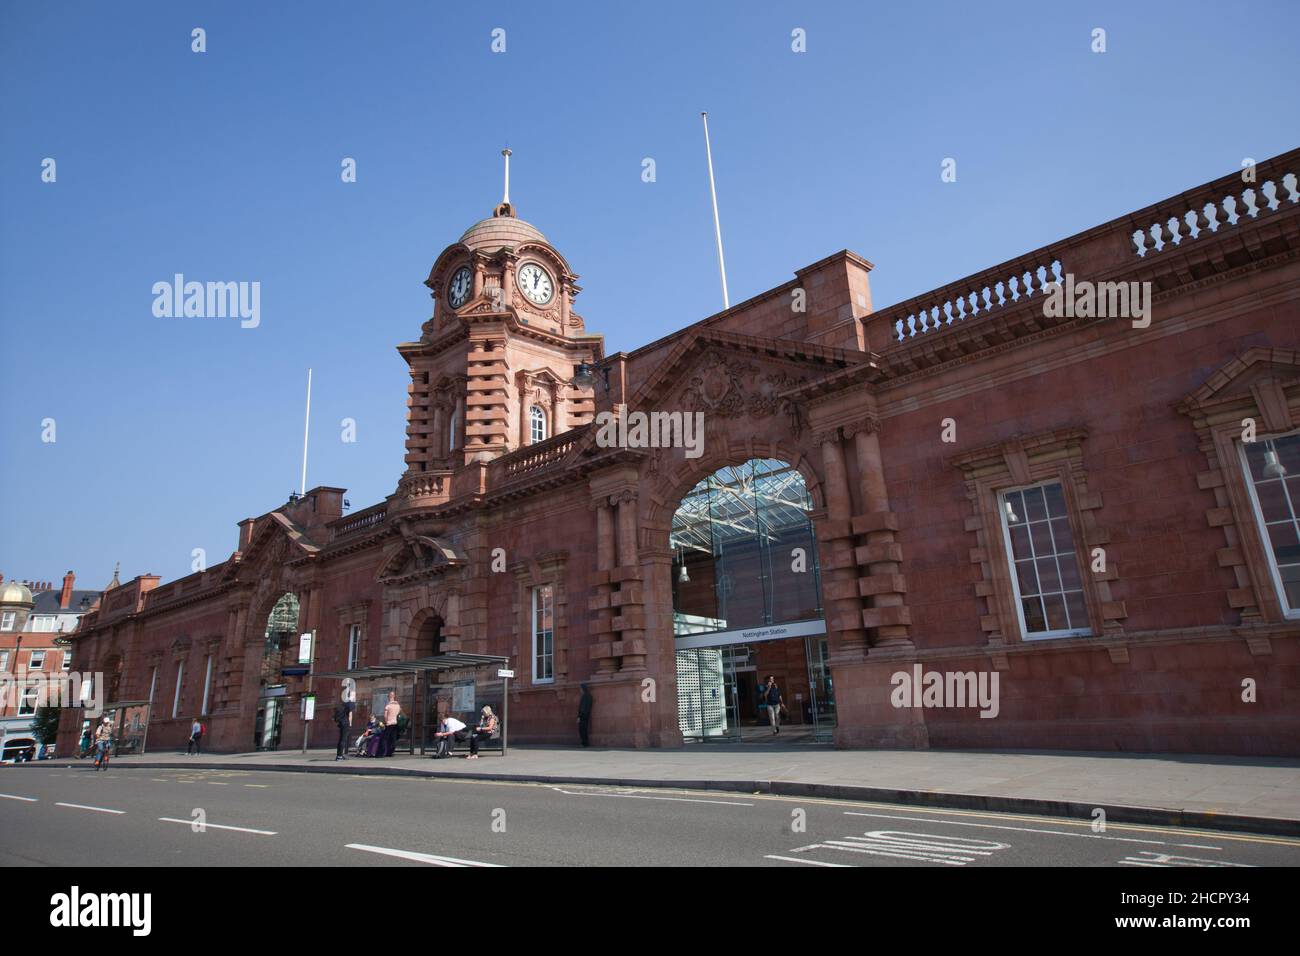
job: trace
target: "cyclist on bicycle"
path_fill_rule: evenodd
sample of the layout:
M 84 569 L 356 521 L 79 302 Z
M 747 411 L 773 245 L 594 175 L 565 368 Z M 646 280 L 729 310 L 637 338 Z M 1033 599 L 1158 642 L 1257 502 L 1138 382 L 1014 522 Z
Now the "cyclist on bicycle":
M 107 768 L 112 747 L 113 725 L 110 718 L 104 717 L 95 734 L 96 752 L 95 763 L 96 769 L 103 769 Z

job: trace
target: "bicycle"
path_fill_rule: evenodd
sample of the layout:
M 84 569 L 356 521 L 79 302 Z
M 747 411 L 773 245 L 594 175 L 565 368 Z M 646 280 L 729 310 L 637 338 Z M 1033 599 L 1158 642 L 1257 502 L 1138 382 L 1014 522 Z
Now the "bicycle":
M 95 770 L 106 770 L 109 764 L 112 748 L 111 743 L 105 742 L 101 742 L 98 746 L 94 764 Z

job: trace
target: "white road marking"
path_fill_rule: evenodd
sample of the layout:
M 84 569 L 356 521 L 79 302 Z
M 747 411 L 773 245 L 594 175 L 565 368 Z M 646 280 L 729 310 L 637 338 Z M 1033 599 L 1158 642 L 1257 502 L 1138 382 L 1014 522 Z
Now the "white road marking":
M 250 788 L 268 788 L 270 785 L 256 784 L 243 784 L 243 786 Z
M 344 846 L 348 848 L 374 853 L 445 867 L 485 867 L 500 868 L 501 865 L 484 862 L 467 860 L 403 850 L 351 843 Z
M 231 785 L 227 782 L 223 782 L 207 781 L 208 785 L 226 786 Z
M 1217 860 L 1211 860 L 1180 856 L 1149 851 L 1141 851 L 1135 856 L 1127 857 L 1118 861 L 1118 865 L 1124 865 L 1150 867 L 1228 867 L 1251 868 L 1251 864 L 1240 864 Z
M 86 805 L 80 805 L 71 803 L 57 802 L 56 806 L 86 810 L 90 811 L 120 815 L 125 814 L 125 811 L 112 809 L 95 807 Z
M 1079 838 L 1084 838 L 1178 847 L 1218 851 L 1221 847 L 1194 844 L 1174 843 L 1164 841 L 1112 836 L 1089 833 L 1082 833 L 1045 829 L 931 819 L 927 818 L 926 822 L 957 826 L 963 826 L 1055 835 Z M 899 820 L 916 822 L 917 818 L 885 814 L 845 811 L 845 815 Z
M 28 802 L 38 802 L 38 798 L 34 798 L 22 796 L 6 794 L 0 794 L 0 798 Z
M 811 865 L 829 867 L 851 867 L 851 864 L 845 864 L 825 862 L 808 858 L 803 859 L 776 855 L 766 855 L 765 858 L 782 861 Z
M 974 862 L 980 857 L 989 857 L 996 851 L 1010 849 L 1010 844 L 933 834 L 878 830 L 840 840 L 829 840 L 794 849 L 791 853 L 801 853 L 820 849 L 959 866 Z
M 673 797 L 656 796 L 632 793 L 621 793 L 594 791 L 571 791 L 555 786 L 550 789 L 568 795 L 596 796 L 681 802 L 750 807 L 754 806 L 754 803 L 745 802 Z
M 201 829 L 216 829 L 248 833 L 260 835 L 277 835 L 277 831 L 270 831 L 234 826 L 209 823 L 202 823 Z M 196 821 L 192 819 L 162 818 L 158 818 L 160 822 L 168 822 L 190 826 L 194 826 Z

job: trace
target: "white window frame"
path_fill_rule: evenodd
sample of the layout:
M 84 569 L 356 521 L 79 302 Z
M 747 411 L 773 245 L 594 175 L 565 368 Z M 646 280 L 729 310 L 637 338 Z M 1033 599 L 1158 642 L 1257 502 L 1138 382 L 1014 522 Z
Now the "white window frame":
M 532 684 L 551 684 L 555 682 L 554 665 L 555 642 L 554 635 L 555 609 L 555 589 L 551 583 L 535 585 L 531 590 L 530 601 L 531 609 L 532 655 Z M 541 632 L 539 626 L 539 600 L 544 593 L 549 594 L 552 628 L 549 632 Z M 547 653 L 539 654 L 539 638 L 549 641 L 549 647 L 545 649 Z M 540 661 L 546 661 L 549 676 L 539 676 L 540 670 L 539 665 Z
M 1269 572 L 1280 608 L 1284 617 L 1290 620 L 1300 619 L 1300 608 L 1289 608 L 1285 590 L 1264 517 L 1246 454 L 1245 442 L 1238 440 L 1236 442 L 1241 471 L 1251 503 L 1256 530 L 1268 562 Z M 1257 441 L 1267 441 L 1295 437 L 1299 436 L 1300 432 L 1293 431 L 1286 434 L 1257 439 Z M 1283 492 L 1291 503 L 1290 492 L 1283 479 Z M 1300 516 L 1292 501 L 1292 511 Z
M 31 651 L 29 657 L 28 670 L 43 670 L 46 656 L 46 651 L 42 649 Z
M 545 411 L 540 405 L 532 404 L 529 408 L 529 429 L 530 443 L 534 444 L 547 440 L 549 431 L 547 415 Z
M 213 668 L 213 655 L 208 655 L 206 661 L 206 668 L 202 704 L 200 712 L 200 716 L 207 716 L 208 712 L 210 692 Z
M 10 657 L 10 652 L 7 648 L 3 650 L 0 650 L 0 672 L 8 670 Z
M 71 668 L 72 656 L 72 651 L 63 651 L 61 659 L 61 669 L 68 672 Z
M 15 628 L 16 611 L 5 611 L 0 617 L 0 631 L 13 631 Z
M 35 685 L 21 687 L 17 705 L 16 716 L 23 717 L 35 715 L 39 706 L 40 687 Z M 31 700 L 30 709 L 28 704 L 29 696 Z
M 184 667 L 184 661 L 183 659 L 178 662 L 176 684 L 172 712 L 171 716 L 174 720 L 179 715 L 179 703 L 183 681 Z
M 1062 629 L 1029 633 L 1024 615 L 1023 601 L 1019 588 L 1019 578 L 1016 567 L 1016 556 L 1010 534 L 1010 528 L 1006 513 L 1006 497 L 1011 494 L 1053 485 L 1060 485 L 1063 498 L 1067 503 L 1067 513 L 1061 516 L 1069 520 L 1068 496 L 1064 481 L 1057 476 L 1028 484 L 1004 488 L 997 491 L 997 502 L 998 514 L 1002 529 L 1007 568 L 1010 577 L 1016 614 L 1020 629 L 1021 639 L 1027 641 L 1046 640 L 1092 636 L 1093 632 L 1090 624 L 1082 628 Z M 1088 593 L 1086 587 L 1081 587 L 1085 609 L 1088 609 Z M 1071 520 L 1071 535 L 1076 539 L 1075 556 L 1078 563 L 1077 543 L 1078 537 Z M 1085 566 L 1079 563 L 1079 574 L 1082 582 Z
M 347 651 L 347 661 L 345 669 L 350 670 L 356 669 L 358 665 L 361 636 L 361 625 L 357 623 L 353 623 L 349 627 Z

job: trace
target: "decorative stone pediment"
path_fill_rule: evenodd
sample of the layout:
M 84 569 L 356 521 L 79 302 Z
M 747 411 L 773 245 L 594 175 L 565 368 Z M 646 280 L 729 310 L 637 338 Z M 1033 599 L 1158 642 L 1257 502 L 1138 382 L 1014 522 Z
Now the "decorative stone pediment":
M 410 521 L 402 521 L 397 525 L 403 539 L 385 550 L 375 580 L 388 585 L 408 583 L 425 576 L 440 574 L 466 564 L 467 558 L 448 543 L 432 536 L 417 532 Z
M 1255 347 L 1213 372 L 1201 387 L 1188 395 L 1176 406 L 1179 411 L 1192 417 L 1202 426 L 1246 414 L 1258 414 L 1262 420 L 1260 429 L 1267 433 L 1287 432 L 1295 428 L 1300 418 L 1290 407 L 1291 401 L 1300 402 L 1300 354 L 1290 350 Z

